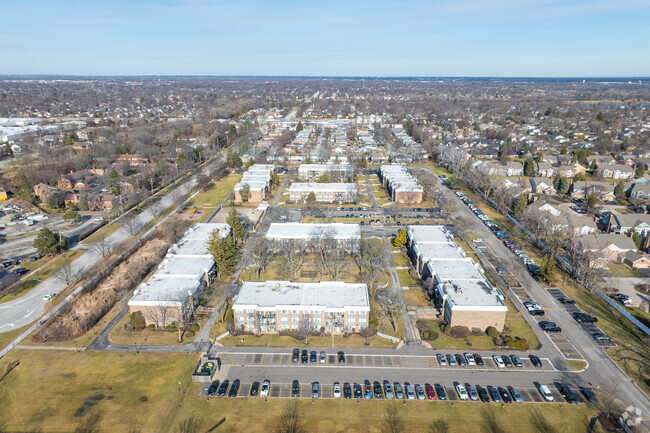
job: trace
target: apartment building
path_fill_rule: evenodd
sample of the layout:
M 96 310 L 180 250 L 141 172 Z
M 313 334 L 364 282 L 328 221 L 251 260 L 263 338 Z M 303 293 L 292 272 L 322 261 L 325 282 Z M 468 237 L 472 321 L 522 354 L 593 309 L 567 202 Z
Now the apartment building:
M 323 174 L 328 174 L 331 180 L 344 181 L 352 181 L 354 171 L 352 166 L 348 164 L 301 164 L 298 169 L 298 175 L 300 180 L 311 182 L 317 181 Z
M 355 183 L 293 183 L 289 189 L 290 201 L 295 202 L 306 202 L 312 192 L 316 201 L 322 203 L 337 203 L 339 204 L 356 202 L 356 197 L 357 189 Z
M 274 251 L 280 251 L 287 245 L 297 251 L 310 251 L 313 247 L 312 243 L 318 241 L 325 242 L 329 240 L 332 244 L 332 248 L 335 248 L 340 251 L 344 250 L 350 253 L 358 251 L 361 234 L 359 224 L 332 223 L 271 223 L 265 236 L 271 244 Z
M 245 172 L 239 183 L 237 183 L 234 189 L 236 202 L 243 202 L 241 193 L 242 189 L 248 188 L 249 191 L 247 201 L 254 203 L 258 203 L 264 200 L 271 187 L 271 173 L 275 170 L 275 166 L 272 164 L 254 164 Z
M 392 200 L 396 203 L 414 204 L 423 202 L 423 188 L 415 178 L 410 174 L 406 168 L 401 165 L 382 165 L 380 169 L 381 180 L 386 187 L 390 195 Z
M 336 334 L 358 331 L 367 327 L 370 309 L 368 290 L 366 284 L 330 281 L 314 282 L 266 281 L 262 282 L 243 282 L 233 305 L 234 323 L 238 329 L 259 333 L 276 333 L 282 331 L 296 331 L 305 328 L 315 331 L 323 331 Z

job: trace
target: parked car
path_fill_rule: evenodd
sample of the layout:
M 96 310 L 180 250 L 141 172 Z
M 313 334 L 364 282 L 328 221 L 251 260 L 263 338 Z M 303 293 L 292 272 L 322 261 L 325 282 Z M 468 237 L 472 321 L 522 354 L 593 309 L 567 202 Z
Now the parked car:
M 334 399 L 335 398 L 341 398 L 341 386 L 339 382 L 334 382 L 332 390 Z
M 486 403 L 490 401 L 490 398 L 488 393 L 486 389 L 478 385 L 477 384 L 476 388 L 479 398 L 482 402 L 486 402 Z
M 216 393 L 219 387 L 219 380 L 214 380 L 216 381 L 213 381 L 208 389 L 207 394 L 209 396 L 214 396 Z
M 464 366 L 467 364 L 465 359 L 462 355 L 458 354 L 456 354 L 455 357 L 457 362 L 459 366 Z
M 547 385 L 540 385 L 539 390 L 540 393 L 545 400 L 550 402 L 555 400 L 554 399 L 553 395 Z
M 469 396 L 465 387 L 461 384 L 456 382 L 454 385 L 457 393 L 460 400 L 468 400 Z
M 372 399 L 373 397 L 373 390 L 372 386 L 368 380 L 366 380 L 364 384 L 364 397 L 368 399 Z
M 475 401 L 477 401 L 479 398 L 477 391 L 475 387 L 469 384 L 466 384 L 465 386 L 467 390 L 470 400 Z
M 362 390 L 361 385 L 360 385 L 357 383 L 356 382 L 353 386 L 354 397 L 355 399 L 359 399 L 363 397 Z
M 513 365 L 509 356 L 505 355 L 501 357 L 506 367 L 512 367 Z
M 217 396 L 221 397 L 225 396 L 229 385 L 229 380 L 225 379 L 221 384 L 217 392 Z
M 590 315 L 582 312 L 577 312 L 573 314 L 574 319 L 579 323 L 594 323 L 598 321 L 599 320 L 595 317 Z
M 343 386 L 343 396 L 345 399 L 349 399 L 352 398 L 352 388 L 350 384 L 351 383 L 345 382 Z
M 560 303 L 569 305 L 570 304 L 575 304 L 575 301 L 569 298 L 565 297 L 562 297 L 558 298 L 558 300 Z
M 508 387 L 508 389 L 511 395 L 513 400 L 517 403 L 522 403 L 523 401 L 523 399 L 520 392 L 516 389 L 512 387 Z
M 593 338 L 598 341 L 601 342 L 607 342 L 611 341 L 611 339 L 607 334 L 601 333 L 595 333 L 597 334 L 593 334 Z
M 252 396 L 257 396 L 259 391 L 260 385 L 261 384 L 257 381 L 253 382 L 249 391 L 249 395 Z
M 415 394 L 414 387 L 409 383 L 405 383 L 405 387 L 404 387 L 406 392 L 406 396 L 408 400 L 414 400 L 415 398 Z
M 400 383 L 399 382 L 395 382 L 393 387 L 396 399 L 404 399 L 404 394 L 403 389 Z
M 264 397 L 264 398 L 268 397 L 270 390 L 270 382 L 268 379 L 263 381 L 260 392 L 260 397 Z
M 50 300 L 56 296 L 56 294 L 55 293 L 51 293 L 46 295 L 42 298 L 47 301 L 48 300 Z
M 320 363 L 325 363 L 326 361 L 326 352 L 322 351 L 320 353 Z
M 465 353 L 464 356 L 466 360 L 468 365 L 472 366 L 476 365 L 476 362 L 473 355 L 469 353 Z
M 561 383 L 558 387 L 558 390 L 564 399 L 570 404 L 576 404 L 579 402 L 578 401 L 575 395 L 568 385 L 561 385 Z
M 505 368 L 505 364 L 502 357 L 498 355 L 494 355 L 493 358 L 495 365 L 499 368 Z
M 383 398 L 383 394 L 381 384 L 377 381 L 376 380 L 373 384 L 373 392 L 374 398 L 380 399 L 378 398 Z
M 384 393 L 385 398 L 388 399 L 394 399 L 394 395 L 392 386 L 389 381 L 385 380 L 383 383 Z
M 506 389 L 502 387 L 498 387 L 497 389 L 502 399 L 502 401 L 509 404 L 512 403 L 512 398 L 510 394 Z
M 447 396 L 445 388 L 441 385 L 437 383 L 435 385 L 434 383 L 435 390 L 439 401 L 440 400 L 447 400 Z
M 13 273 L 14 273 L 21 276 L 29 272 L 29 270 L 21 267 L 13 269 Z
M 437 356 L 438 361 L 439 365 L 444 366 L 448 365 L 447 364 L 446 360 L 444 355 L 440 354 L 435 355 Z
M 317 352 L 315 351 L 311 351 L 310 354 L 310 362 L 316 362 L 317 360 Z
M 587 388 L 582 387 L 581 386 L 580 391 L 588 403 L 598 403 L 598 399 L 597 398 L 592 390 Z
M 531 364 L 535 367 L 542 367 L 542 363 L 540 358 L 538 356 L 534 355 L 529 355 L 529 357 Z
M 488 386 L 487 389 L 489 394 L 493 401 L 499 403 L 501 402 L 501 398 L 500 394 L 498 390 L 492 386 Z
M 235 379 L 233 382 L 228 394 L 228 397 L 232 398 L 237 396 L 239 391 L 240 384 L 240 380 L 239 379 Z
M 447 354 L 446 357 L 448 362 L 450 366 L 456 366 L 456 361 L 454 356 L 449 354 Z
M 474 354 L 473 356 L 475 361 L 478 366 L 483 366 L 484 364 L 483 358 L 479 355 L 478 354 Z
M 424 390 L 421 385 L 417 384 L 415 386 L 415 390 L 417 397 L 418 400 L 425 400 L 426 397 L 425 396 Z
M 546 332 L 561 332 L 561 328 L 556 325 L 555 322 L 547 321 L 540 321 L 539 324 L 542 330 Z
M 345 363 L 345 356 L 343 351 L 340 351 L 337 353 L 338 363 Z
M 307 350 L 302 350 L 301 355 L 301 363 L 305 364 L 308 363 L 308 354 Z
M 318 398 L 320 395 L 320 387 L 319 382 L 313 382 L 312 385 L 312 398 Z
M 299 360 L 300 354 L 300 350 L 298 349 L 294 349 L 292 355 L 292 362 L 296 362 Z
M 430 400 L 434 400 L 436 399 L 436 395 L 433 387 L 428 383 L 426 383 L 425 386 L 424 386 L 427 397 Z

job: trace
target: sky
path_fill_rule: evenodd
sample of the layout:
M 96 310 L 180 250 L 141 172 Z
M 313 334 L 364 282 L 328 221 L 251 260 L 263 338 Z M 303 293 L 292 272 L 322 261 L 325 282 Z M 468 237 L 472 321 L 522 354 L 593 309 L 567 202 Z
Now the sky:
M 406 76 L 589 77 L 650 77 L 650 0 L 430 0 L 426 1 L 286 0 L 94 0 L 76 1 L 0 0 L 0 74 L 113 75 L 354 76 Z

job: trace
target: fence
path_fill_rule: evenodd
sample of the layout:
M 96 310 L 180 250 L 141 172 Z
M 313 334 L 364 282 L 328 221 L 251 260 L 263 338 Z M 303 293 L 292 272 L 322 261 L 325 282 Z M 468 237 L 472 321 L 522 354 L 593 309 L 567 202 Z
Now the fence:
M 494 200 L 486 197 L 484 193 L 471 182 L 462 175 L 458 173 L 459 176 L 484 198 L 495 208 L 502 213 L 507 215 L 507 218 L 510 220 L 545 251 L 553 254 L 558 263 L 566 269 L 570 273 L 595 293 L 632 323 L 645 333 L 646 335 L 650 335 L 650 328 L 646 326 L 628 312 L 619 304 L 604 293 L 595 285 L 586 281 L 585 277 L 574 269 L 565 259 L 556 252 L 554 252 L 544 243 L 506 211 L 499 207 Z

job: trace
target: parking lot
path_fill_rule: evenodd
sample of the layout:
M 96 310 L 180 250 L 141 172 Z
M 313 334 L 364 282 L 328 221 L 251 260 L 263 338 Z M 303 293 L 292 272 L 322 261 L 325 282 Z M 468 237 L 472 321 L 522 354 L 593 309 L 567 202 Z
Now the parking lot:
M 548 403 L 539 392 L 538 388 L 539 384 L 531 384 L 530 386 L 517 388 L 521 395 L 523 402 L 528 403 Z M 288 382 L 284 383 L 272 383 L 269 392 L 269 398 L 290 398 L 292 383 Z M 235 397 L 244 398 L 260 398 L 257 396 L 250 396 L 250 390 L 253 382 L 242 382 Z M 333 383 L 320 383 L 320 392 L 318 398 L 329 399 L 333 398 Z M 446 395 L 448 401 L 461 401 L 453 384 L 441 384 L 444 388 Z M 312 383 L 300 383 L 299 398 L 312 399 Z M 554 403 L 561 403 L 565 401 L 554 384 L 546 384 L 553 395 Z M 215 397 L 209 396 L 207 392 L 211 382 L 207 382 L 202 386 L 199 396 L 206 397 Z M 574 388 L 573 391 L 579 403 L 586 403 L 585 399 L 578 390 Z M 386 399 L 383 386 L 379 397 L 373 396 L 373 399 Z M 420 384 L 424 386 L 428 385 L 435 386 L 436 384 L 427 382 Z M 363 387 L 365 379 L 355 383 L 357 383 Z M 476 403 L 481 402 L 468 400 L 465 402 Z M 260 382 L 265 379 L 262 378 L 258 381 Z M 375 380 L 369 380 L 372 384 Z M 466 387 L 471 384 L 465 383 Z
M 484 366 L 471 365 L 460 366 L 440 365 L 435 354 L 431 356 L 368 355 L 362 354 L 345 354 L 346 364 L 339 364 L 334 353 L 326 355 L 326 362 L 311 362 L 304 364 L 297 362 L 292 362 L 292 352 L 264 353 L 227 353 L 221 352 L 216 355 L 220 360 L 222 366 L 257 366 L 280 367 L 292 366 L 298 368 L 341 368 L 345 367 L 366 368 L 397 368 L 420 369 L 434 369 L 453 370 L 457 369 L 495 371 L 505 370 L 510 371 L 526 371 L 555 370 L 548 360 L 542 359 L 542 367 L 534 367 L 527 357 L 521 355 L 522 367 L 510 367 L 498 368 L 491 357 L 483 357 Z M 444 354 L 450 352 L 438 352 Z

